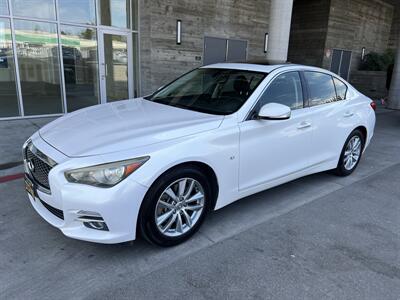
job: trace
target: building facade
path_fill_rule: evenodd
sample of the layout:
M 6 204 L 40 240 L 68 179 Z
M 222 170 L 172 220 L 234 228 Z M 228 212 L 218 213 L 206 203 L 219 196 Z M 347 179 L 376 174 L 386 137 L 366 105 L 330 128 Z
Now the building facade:
M 289 61 L 332 69 L 347 79 L 356 71 L 363 50 L 383 52 L 397 43 L 397 20 L 394 0 L 232 0 L 207 0 L 201 1 L 177 0 L 0 0 L 0 120 L 42 116 L 56 116 L 89 106 L 148 94 L 180 75 L 196 67 L 215 62 L 265 59 L 278 41 L 289 49 Z M 288 31 L 287 38 L 278 31 L 285 27 Z M 285 6 L 286 14 L 281 14 Z
M 136 1 L 124 0 L 0 0 L 0 119 L 58 115 L 92 105 L 134 97 L 138 93 L 136 81 L 137 74 L 138 14 Z

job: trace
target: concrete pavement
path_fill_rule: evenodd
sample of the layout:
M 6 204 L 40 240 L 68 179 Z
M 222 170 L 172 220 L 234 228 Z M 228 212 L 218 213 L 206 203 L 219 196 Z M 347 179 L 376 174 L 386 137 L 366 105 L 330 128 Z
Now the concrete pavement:
M 202 299 L 251 298 L 274 299 L 400 299 L 400 151 L 400 112 L 381 110 L 378 114 L 377 129 L 372 143 L 355 173 L 351 177 L 339 178 L 326 173 L 316 174 L 246 198 L 210 215 L 199 233 L 188 242 L 177 247 L 166 249 L 157 248 L 139 240 L 131 244 L 111 245 L 99 245 L 68 239 L 41 219 L 32 209 L 23 190 L 22 179 L 0 184 L 0 299 L 104 299 L 127 298 L 131 299 L 176 298 Z M 17 159 L 17 155 L 9 153 L 10 158 Z

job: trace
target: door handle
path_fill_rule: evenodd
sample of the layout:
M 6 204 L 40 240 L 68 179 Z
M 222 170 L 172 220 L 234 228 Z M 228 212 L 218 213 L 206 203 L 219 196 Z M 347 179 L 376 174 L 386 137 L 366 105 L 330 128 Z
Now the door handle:
M 344 115 L 344 117 L 351 117 L 355 114 L 352 112 L 346 112 Z
M 297 129 L 304 129 L 310 127 L 311 127 L 311 123 L 307 122 L 303 121 L 305 122 L 301 122 L 298 126 Z

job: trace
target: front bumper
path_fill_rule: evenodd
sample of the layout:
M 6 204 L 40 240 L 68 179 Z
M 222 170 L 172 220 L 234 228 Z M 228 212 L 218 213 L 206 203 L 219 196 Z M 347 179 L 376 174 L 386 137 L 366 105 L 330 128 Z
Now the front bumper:
M 132 180 L 128 177 L 120 183 L 111 188 L 100 188 L 79 184 L 69 183 L 64 179 L 63 162 L 57 161 L 58 165 L 51 170 L 49 176 L 49 180 L 51 193 L 46 193 L 35 188 L 35 197 L 28 193 L 29 200 L 34 208 L 42 218 L 55 227 L 59 228 L 64 235 L 76 239 L 93 242 L 109 244 L 118 243 L 135 240 L 136 236 L 136 225 L 141 203 L 148 188 Z M 79 217 L 82 211 L 90 212 L 99 215 L 103 219 L 107 226 L 107 230 L 99 230 L 87 227 Z M 55 149 L 42 143 L 40 140 L 32 140 L 35 146 L 47 155 L 51 156 Z M 65 162 L 69 161 L 66 157 Z

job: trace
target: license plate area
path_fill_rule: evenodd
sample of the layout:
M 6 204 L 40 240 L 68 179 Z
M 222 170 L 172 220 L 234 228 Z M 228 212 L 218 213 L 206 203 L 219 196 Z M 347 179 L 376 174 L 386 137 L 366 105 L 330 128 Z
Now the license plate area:
M 34 184 L 30 178 L 25 174 L 25 179 L 24 177 L 25 184 L 25 188 L 26 192 L 32 196 L 35 201 L 36 199 L 36 189 Z

